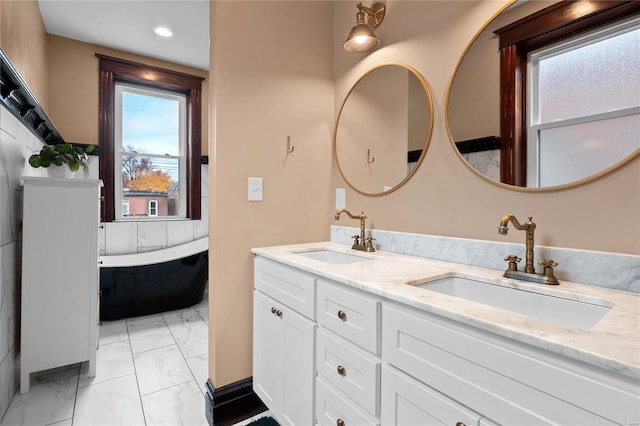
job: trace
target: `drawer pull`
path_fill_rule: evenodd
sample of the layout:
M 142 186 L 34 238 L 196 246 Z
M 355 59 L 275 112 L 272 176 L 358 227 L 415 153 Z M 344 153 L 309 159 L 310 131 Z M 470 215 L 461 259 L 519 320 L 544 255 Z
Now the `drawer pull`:
M 338 318 L 344 321 L 346 320 L 346 315 L 344 311 L 340 310 L 339 310 L 337 314 Z
M 282 312 L 279 310 L 276 311 L 276 316 L 278 317 L 282 317 Z
M 341 365 L 340 365 L 337 367 L 337 371 L 339 375 L 344 376 L 346 372 L 344 367 Z
M 467 426 L 462 422 L 458 422 L 457 421 L 456 426 Z
M 345 422 L 341 419 L 337 419 L 336 424 L 336 426 L 345 426 Z
M 271 313 L 274 314 L 276 313 L 276 308 L 274 307 L 271 308 Z

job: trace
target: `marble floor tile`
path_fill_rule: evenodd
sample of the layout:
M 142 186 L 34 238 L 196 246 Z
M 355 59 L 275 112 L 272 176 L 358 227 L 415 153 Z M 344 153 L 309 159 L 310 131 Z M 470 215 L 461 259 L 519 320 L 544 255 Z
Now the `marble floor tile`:
M 73 425 L 86 425 L 90 426 L 107 425 L 144 425 L 145 421 L 135 375 L 131 375 L 85 387 L 79 388 L 77 398 L 73 420 Z
M 206 387 L 206 383 L 209 377 L 208 372 L 208 352 L 203 355 L 197 356 L 186 360 L 189 367 L 197 383 L 200 387 L 203 394 L 207 391 Z
M 185 309 L 163 313 L 162 315 L 166 323 L 170 329 L 172 329 L 177 326 L 183 326 L 188 325 L 194 323 L 201 323 L 202 319 L 199 314 L 195 308 L 189 308 Z
M 59 422 L 53 423 L 47 426 L 72 426 L 73 422 L 73 419 L 71 418 L 67 419 L 66 419 Z
M 144 395 L 193 380 L 193 376 L 188 366 L 177 345 L 171 346 L 134 354 L 134 360 L 139 387 L 140 394 Z
M 125 320 L 120 320 L 116 321 L 103 321 L 100 326 L 99 335 L 99 341 L 100 345 L 104 345 L 116 342 L 129 340 L 127 329 L 127 324 Z
M 41 379 L 30 387 L 30 392 L 23 394 L 16 394 L 11 403 L 2 421 L 2 426 L 26 425 L 49 425 L 72 417 L 78 381 L 77 374 L 69 376 L 69 371 L 65 371 L 66 377 L 55 379 L 50 377 Z
M 131 320 L 127 320 L 127 327 L 132 351 L 134 354 L 145 351 L 175 344 L 173 337 L 161 314 L 137 318 Z
M 168 388 L 157 392 L 142 396 L 142 401 L 147 425 L 207 425 L 204 408 L 205 400 L 196 382 L 192 380 L 186 383 Z
M 88 386 L 117 378 L 135 374 L 133 359 L 129 343 L 127 340 L 99 346 L 96 356 L 96 377 L 88 377 L 88 362 L 82 363 L 79 380 L 79 387 Z
M 171 328 L 171 331 L 176 342 L 180 350 L 185 358 L 190 358 L 208 353 L 208 325 L 201 320 L 198 323 L 188 324 Z

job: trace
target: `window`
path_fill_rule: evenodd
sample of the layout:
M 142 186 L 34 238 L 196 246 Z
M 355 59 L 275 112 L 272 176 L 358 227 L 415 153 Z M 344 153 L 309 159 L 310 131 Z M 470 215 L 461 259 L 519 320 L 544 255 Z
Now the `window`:
M 201 175 L 200 171 L 201 145 L 201 83 L 203 78 L 160 68 L 97 54 L 100 61 L 100 107 L 99 134 L 101 162 L 99 174 L 104 183 L 105 200 L 102 206 L 102 220 L 108 222 L 119 218 L 120 209 L 116 209 L 125 198 L 124 193 L 127 188 L 122 185 L 121 166 L 116 167 L 128 153 L 134 156 L 136 161 L 151 160 L 151 165 L 168 174 L 170 168 L 178 180 L 171 188 L 176 191 L 182 189 L 179 196 L 175 196 L 176 192 L 162 194 L 162 199 L 155 194 L 153 198 L 159 201 L 173 196 L 176 202 L 172 209 L 173 215 L 186 217 L 192 219 L 200 219 Z M 184 96 L 184 114 L 183 118 L 184 134 L 182 153 L 164 152 L 148 149 L 154 144 L 147 144 L 142 152 L 132 149 L 128 151 L 117 148 L 128 144 L 116 141 L 117 94 L 117 85 L 137 96 L 163 100 L 168 96 Z M 145 210 L 147 203 L 141 203 L 144 194 L 136 194 L 137 191 L 129 190 L 126 196 L 131 205 L 128 217 L 145 215 L 137 210 Z M 158 217 L 167 216 L 163 211 L 163 203 L 158 202 L 157 209 Z M 181 161 L 176 158 L 182 156 L 184 167 L 176 166 L 174 172 L 172 167 Z M 179 203 L 184 203 L 181 212 Z
M 130 205 L 128 200 L 123 200 L 122 203 L 122 216 L 125 217 L 129 215 L 129 211 Z
M 640 147 L 640 62 L 640 20 L 636 19 L 622 24 L 612 25 L 600 30 L 532 52 L 529 56 L 528 74 L 530 78 L 528 88 L 527 187 L 535 187 L 560 185 L 588 177 L 622 160 Z
M 577 37 L 581 37 L 602 29 L 609 25 L 616 25 L 640 14 L 640 1 L 615 1 L 595 2 L 586 0 L 562 1 L 495 31 L 499 35 L 500 57 L 500 83 L 501 99 L 500 112 L 501 160 L 500 182 L 520 186 L 527 186 L 528 169 L 528 146 L 527 139 L 532 137 L 528 131 L 528 126 L 533 123 L 528 90 L 531 77 L 528 67 L 528 61 L 531 53 Z M 545 140 L 550 141 L 549 137 L 565 138 L 554 127 L 547 129 L 540 129 L 542 133 L 547 133 Z M 567 126 L 562 131 L 572 130 Z
M 148 207 L 149 216 L 158 216 L 158 204 L 157 200 L 149 200 Z
M 171 191 L 177 207 L 171 210 L 163 209 L 158 213 L 158 202 L 154 201 L 153 215 L 150 202 L 147 216 L 142 212 L 132 215 L 138 219 L 145 216 L 164 217 L 185 217 L 186 205 L 186 197 L 182 194 L 178 182 L 186 180 L 186 159 L 185 155 L 186 127 L 186 99 L 185 95 L 123 83 L 116 83 L 115 90 L 116 113 L 115 118 L 115 148 L 114 175 L 118 177 L 115 182 L 115 191 L 116 203 L 127 198 L 148 196 L 152 194 L 161 194 L 166 197 Z

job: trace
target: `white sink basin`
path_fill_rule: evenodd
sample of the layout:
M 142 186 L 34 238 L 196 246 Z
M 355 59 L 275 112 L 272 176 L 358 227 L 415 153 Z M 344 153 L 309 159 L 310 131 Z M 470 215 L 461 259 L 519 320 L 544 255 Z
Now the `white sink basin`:
M 418 287 L 441 293 L 524 315 L 548 321 L 571 328 L 587 330 L 591 328 L 607 314 L 614 305 L 606 300 L 591 298 L 586 301 L 580 301 L 562 297 L 561 293 L 555 294 L 547 294 L 494 284 L 478 280 L 455 276 L 451 276 L 415 285 Z
M 330 264 L 346 264 L 371 260 L 371 258 L 366 257 L 353 254 L 336 251 L 328 249 L 315 249 L 311 250 L 308 250 L 295 253 L 296 254 Z

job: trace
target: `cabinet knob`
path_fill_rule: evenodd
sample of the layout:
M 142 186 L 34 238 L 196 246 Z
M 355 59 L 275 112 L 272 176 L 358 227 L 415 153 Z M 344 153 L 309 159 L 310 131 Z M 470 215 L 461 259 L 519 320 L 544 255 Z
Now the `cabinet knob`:
M 276 316 L 278 317 L 282 317 L 282 312 L 279 310 L 276 311 Z
M 339 310 L 337 314 L 338 318 L 344 321 L 345 319 L 346 321 L 346 315 L 344 311 L 340 310 Z
M 274 307 L 271 308 L 271 313 L 274 314 L 276 313 L 276 308 Z
M 462 422 L 458 422 L 457 421 L 456 426 L 467 426 Z
M 345 422 L 341 419 L 337 419 L 336 424 L 336 426 L 345 426 Z
M 344 376 L 346 371 L 344 367 L 341 365 L 340 365 L 337 367 L 337 371 L 339 375 Z

